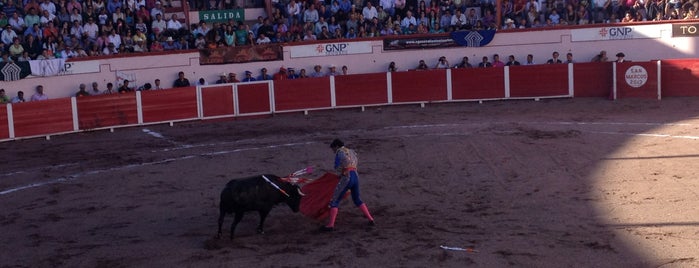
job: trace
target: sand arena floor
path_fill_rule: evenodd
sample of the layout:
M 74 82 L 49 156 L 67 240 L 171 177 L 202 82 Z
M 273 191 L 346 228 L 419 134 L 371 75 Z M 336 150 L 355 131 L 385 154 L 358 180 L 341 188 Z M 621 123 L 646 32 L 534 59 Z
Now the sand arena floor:
M 100 131 L 0 143 L 0 242 L 0 267 L 468 267 L 699 267 L 699 98 L 672 98 L 661 101 L 584 99 L 471 103 L 429 104 L 424 108 L 414 105 L 321 111 L 242 120 L 195 122 Z M 362 197 L 374 214 L 378 226 L 372 229 L 350 201 L 342 203 L 335 233 L 318 233 L 319 223 L 292 212 L 285 206 L 276 207 L 268 217 L 265 235 L 256 235 L 257 213 L 249 213 L 238 226 L 235 241 L 215 239 L 219 190 L 231 179 L 264 173 L 283 175 L 311 164 L 317 170 L 313 177 L 332 167 L 332 153 L 326 144 L 337 136 L 359 152 Z M 441 249 L 441 245 L 473 249 L 469 252 Z M 225 236 L 233 217 L 226 218 Z

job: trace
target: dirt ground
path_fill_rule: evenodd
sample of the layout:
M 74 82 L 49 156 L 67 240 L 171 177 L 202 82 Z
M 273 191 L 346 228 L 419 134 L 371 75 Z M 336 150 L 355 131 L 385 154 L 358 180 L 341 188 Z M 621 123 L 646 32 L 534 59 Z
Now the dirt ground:
M 699 98 L 672 98 L 659 101 L 586 99 L 430 104 L 423 108 L 416 105 L 335 110 L 277 115 L 265 118 L 194 122 L 107 130 L 0 143 L 0 267 L 480 267 L 699 267 Z M 372 229 L 350 201 L 342 202 L 335 233 L 319 233 L 321 223 L 291 212 L 286 205 L 277 206 L 268 217 L 263 235 L 256 235 L 257 213 L 249 213 L 237 227 L 235 240 L 216 240 L 218 194 L 228 180 L 263 173 L 283 175 L 310 165 L 316 168 L 313 178 L 331 168 L 333 155 L 327 144 L 337 136 L 359 152 L 362 196 L 376 218 L 377 226 Z M 225 221 L 224 237 L 229 233 L 230 215 Z M 448 250 L 439 246 L 466 248 L 470 251 Z

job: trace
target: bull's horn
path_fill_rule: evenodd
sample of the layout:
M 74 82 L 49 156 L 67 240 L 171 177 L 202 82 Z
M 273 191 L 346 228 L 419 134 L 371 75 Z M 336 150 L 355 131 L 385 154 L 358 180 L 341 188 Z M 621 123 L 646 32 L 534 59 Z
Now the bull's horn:
M 300 196 L 305 196 L 305 194 L 299 189 L 301 188 L 297 188 L 297 190 Z

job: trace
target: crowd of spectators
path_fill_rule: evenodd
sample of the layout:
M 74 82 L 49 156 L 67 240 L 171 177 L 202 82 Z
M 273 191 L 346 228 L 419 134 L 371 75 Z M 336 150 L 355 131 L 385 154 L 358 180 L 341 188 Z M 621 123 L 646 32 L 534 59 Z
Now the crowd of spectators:
M 160 1 L 152 0 L 1 0 L 0 5 L 0 43 L 1 61 L 21 61 L 35 59 L 79 57 L 160 51 L 302 41 L 307 40 L 348 39 L 395 35 L 440 33 L 463 29 L 494 29 L 496 24 L 494 0 L 312 0 L 273 0 L 272 16 L 267 18 L 260 17 L 253 23 L 247 24 L 242 21 L 215 22 L 210 24 L 205 21 L 187 26 L 174 14 L 165 17 L 165 9 Z M 560 25 L 570 25 L 698 18 L 695 12 L 699 7 L 698 0 L 503 0 L 502 5 L 502 29 L 530 28 Z M 217 0 L 213 6 L 209 5 L 200 8 L 230 8 L 230 2 Z M 164 5 L 172 5 L 168 0 Z

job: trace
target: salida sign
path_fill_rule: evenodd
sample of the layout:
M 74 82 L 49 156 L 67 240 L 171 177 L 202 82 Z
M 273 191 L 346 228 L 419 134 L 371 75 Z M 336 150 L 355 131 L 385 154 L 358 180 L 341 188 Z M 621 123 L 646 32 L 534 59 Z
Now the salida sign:
M 239 21 L 245 21 L 244 14 L 244 9 L 233 9 L 231 10 L 217 10 L 199 11 L 199 20 L 209 22 L 227 22 L 228 20 Z
M 625 73 L 625 80 L 628 85 L 632 87 L 637 88 L 641 87 L 647 83 L 648 79 L 648 74 L 647 70 L 643 67 L 639 65 L 633 65 L 628 68 Z

